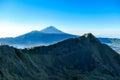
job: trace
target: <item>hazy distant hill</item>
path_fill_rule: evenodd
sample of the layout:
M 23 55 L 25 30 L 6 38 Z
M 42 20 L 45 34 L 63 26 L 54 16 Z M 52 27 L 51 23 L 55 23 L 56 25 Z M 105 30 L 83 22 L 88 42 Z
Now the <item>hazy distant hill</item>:
M 108 46 L 104 44 L 103 44 L 96 38 L 91 34 L 86 34 L 80 37 L 68 39 L 53 45 L 45 46 L 34 47 L 30 49 L 17 49 L 6 45 L 0 46 L 0 79 L 3 80 L 120 80 L 120 55 L 113 50 Z
M 36 31 L 38 30 L 30 32 L 19 36 L 14 38 L 2 38 L 0 39 L 0 43 L 5 44 L 11 45 L 19 48 L 24 47 L 31 47 L 41 45 L 46 45 L 54 43 L 68 38 L 76 37 L 76 35 L 72 35 L 72 34 L 65 33 L 59 30 L 52 26 L 48 27 L 40 31 Z

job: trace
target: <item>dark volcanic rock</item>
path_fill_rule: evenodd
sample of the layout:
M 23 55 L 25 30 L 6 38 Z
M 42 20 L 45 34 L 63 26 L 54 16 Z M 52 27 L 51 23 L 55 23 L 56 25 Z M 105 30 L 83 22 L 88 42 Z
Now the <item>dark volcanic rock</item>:
M 2 78 L 6 80 L 6 79 L 11 80 L 11 79 L 14 80 L 120 80 L 120 55 L 113 50 L 108 46 L 104 44 L 100 43 L 100 41 L 94 37 L 91 33 L 89 33 L 82 36 L 81 37 L 68 39 L 61 42 L 59 42 L 55 44 L 47 46 L 42 46 L 34 47 L 30 49 L 24 49 L 20 50 L 12 47 L 6 46 L 1 46 L 0 49 L 0 75 L 2 75 Z

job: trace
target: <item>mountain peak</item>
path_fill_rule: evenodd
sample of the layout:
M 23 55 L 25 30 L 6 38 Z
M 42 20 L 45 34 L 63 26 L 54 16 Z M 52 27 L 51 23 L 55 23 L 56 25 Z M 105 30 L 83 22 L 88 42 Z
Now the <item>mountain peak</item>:
M 82 37 L 86 38 L 87 41 L 93 42 L 102 43 L 91 33 L 87 33 L 82 36 Z
M 46 27 L 48 28 L 57 29 L 53 26 L 48 26 L 50 27 Z
M 59 30 L 53 26 L 50 26 L 42 30 L 41 31 L 41 32 L 46 33 L 52 33 L 59 34 L 63 34 L 65 33 Z
M 85 36 L 86 38 L 90 37 L 94 37 L 95 36 L 91 33 L 87 33 L 82 36 Z

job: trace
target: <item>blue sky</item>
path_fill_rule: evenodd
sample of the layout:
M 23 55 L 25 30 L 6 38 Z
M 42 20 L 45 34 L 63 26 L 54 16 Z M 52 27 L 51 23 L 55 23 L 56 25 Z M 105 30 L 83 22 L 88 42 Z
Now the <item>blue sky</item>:
M 6 37 L 15 36 L 28 32 L 32 30 L 40 30 L 48 26 L 56 26 L 56 28 L 60 29 L 66 32 L 74 34 L 82 35 L 82 34 L 90 32 L 98 36 L 109 37 L 119 37 L 120 39 L 120 0 L 0 0 L 0 37 Z

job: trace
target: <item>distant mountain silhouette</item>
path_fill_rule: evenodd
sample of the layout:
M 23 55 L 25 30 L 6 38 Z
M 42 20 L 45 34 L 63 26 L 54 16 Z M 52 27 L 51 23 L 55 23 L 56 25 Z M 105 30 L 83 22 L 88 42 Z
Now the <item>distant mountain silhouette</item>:
M 46 28 L 40 31 L 44 33 L 49 33 L 54 34 L 52 33 L 57 34 L 65 34 L 65 33 L 57 29 L 53 26 L 51 26 Z
M 11 45 L 19 48 L 21 47 L 25 48 L 23 47 L 31 47 L 41 45 L 46 45 L 55 43 L 62 40 L 74 37 L 76 37 L 76 35 L 72 35 L 72 34 L 65 33 L 59 30 L 52 26 L 48 27 L 40 31 L 35 30 L 37 31 L 32 31 L 28 33 L 24 34 L 14 38 L 2 38 L 0 39 L 0 43 L 5 44 Z
M 96 38 L 90 33 L 89 33 L 80 37 L 67 39 L 52 45 L 46 46 L 41 46 L 30 48 L 22 49 L 18 49 L 4 45 L 0 46 L 0 79 L 5 80 L 120 80 L 120 55 L 113 50 L 108 46 L 105 44 L 103 44 Z

